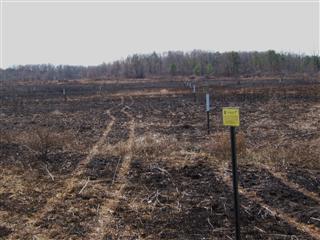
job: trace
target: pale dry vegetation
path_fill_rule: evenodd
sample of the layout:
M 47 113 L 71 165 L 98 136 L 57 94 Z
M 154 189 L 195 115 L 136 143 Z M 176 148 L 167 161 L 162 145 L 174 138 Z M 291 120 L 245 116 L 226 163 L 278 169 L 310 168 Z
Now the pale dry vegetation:
M 171 153 L 173 149 L 177 149 L 178 142 L 175 138 L 162 135 L 149 133 L 149 134 L 142 135 L 135 139 L 134 144 L 133 150 L 135 154 L 140 155 L 147 156 L 145 157 L 152 156 L 156 156 L 169 154 Z
M 216 159 L 219 159 L 219 161 L 229 161 L 231 158 L 230 134 L 228 131 L 227 131 L 223 132 L 219 132 L 214 134 L 206 143 L 204 147 L 204 151 L 210 153 L 211 156 Z M 236 145 L 237 153 L 238 157 L 242 159 L 246 157 L 248 152 L 246 140 L 245 135 L 243 132 L 238 132 L 236 135 Z
M 46 161 L 48 160 L 48 155 L 56 151 L 74 151 L 83 152 L 83 146 L 79 142 L 71 131 L 62 132 L 58 132 L 48 127 L 41 127 L 33 129 L 26 131 L 2 131 L 1 134 L 0 143 L 5 144 L 15 144 L 19 145 L 28 149 L 37 160 Z
M 248 156 L 246 160 L 248 163 L 252 162 L 258 164 L 266 164 L 280 168 L 285 169 L 291 165 L 296 166 L 300 168 L 315 169 L 320 169 L 319 157 L 320 155 L 319 146 L 317 145 L 303 144 L 299 143 L 301 144 L 295 145 L 275 148 L 275 146 L 271 144 L 266 146 L 262 149 L 255 149 L 248 151 Z

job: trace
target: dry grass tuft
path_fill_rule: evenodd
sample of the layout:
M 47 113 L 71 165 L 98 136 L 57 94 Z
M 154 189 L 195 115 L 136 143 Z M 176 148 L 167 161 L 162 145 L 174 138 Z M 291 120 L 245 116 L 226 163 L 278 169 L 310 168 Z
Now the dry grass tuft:
M 61 135 L 54 133 L 47 128 L 39 128 L 29 133 L 28 136 L 24 136 L 23 141 L 25 144 L 27 146 L 36 154 L 39 159 L 43 160 L 47 160 L 48 155 L 50 151 L 62 149 L 64 144 L 63 138 L 61 138 Z
M 266 147 L 261 150 L 251 150 L 248 155 L 248 160 L 257 163 L 261 163 L 276 166 L 281 168 L 285 168 L 291 165 L 297 166 L 301 168 L 320 169 L 320 164 L 319 160 L 320 152 L 318 145 L 307 144 L 303 144 L 299 143 L 300 144 L 294 144 L 290 146 L 284 146 L 276 148 L 274 146 L 270 145 Z
M 124 157 L 130 150 L 128 146 L 128 143 L 124 141 L 120 141 L 114 145 L 105 145 L 101 146 L 101 149 L 99 149 L 100 153 L 105 154 L 116 156 Z
M 230 133 L 220 132 L 216 134 L 215 134 L 213 138 L 210 141 L 205 147 L 206 151 L 207 151 L 216 158 L 223 161 L 228 160 L 230 160 L 231 156 L 231 152 Z M 238 132 L 236 136 L 236 140 L 237 156 L 241 158 L 246 156 L 247 152 L 247 148 L 245 136 L 242 132 Z
M 56 151 L 69 150 L 73 150 L 80 151 L 82 148 L 78 143 L 75 138 L 71 133 L 67 132 L 62 133 L 56 132 L 49 128 L 44 127 L 28 131 L 29 132 L 24 132 L 20 134 L 15 137 L 16 141 L 21 144 L 28 148 L 38 159 L 46 161 L 50 152 Z
M 175 138 L 162 135 L 158 134 L 147 134 L 135 139 L 134 143 L 133 150 L 136 155 L 145 156 L 157 156 L 170 155 L 170 153 L 174 150 L 178 148 L 178 142 Z
M 0 130 L 0 144 L 9 144 L 14 143 L 14 139 L 13 135 L 9 133 L 9 131 L 4 130 Z

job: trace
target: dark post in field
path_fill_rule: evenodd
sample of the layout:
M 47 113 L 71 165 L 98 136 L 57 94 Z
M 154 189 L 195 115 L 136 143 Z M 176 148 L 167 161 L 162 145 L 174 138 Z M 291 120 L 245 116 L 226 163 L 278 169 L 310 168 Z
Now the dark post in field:
M 240 234 L 240 223 L 239 202 L 238 183 L 238 174 L 237 167 L 236 148 L 236 138 L 235 127 L 231 125 L 230 129 L 231 141 L 232 161 L 233 184 L 234 201 L 235 219 L 236 235 L 236 239 L 239 240 L 241 239 Z
M 226 126 L 230 126 L 231 151 L 232 169 L 233 190 L 234 200 L 235 222 L 235 226 L 236 240 L 240 240 L 241 239 L 240 232 L 240 218 L 239 203 L 238 182 L 238 172 L 237 168 L 236 147 L 236 134 L 235 127 L 238 127 L 240 124 L 239 108 L 235 108 L 229 107 L 227 108 L 223 108 L 223 125 Z
M 209 135 L 210 133 L 210 114 L 208 110 L 207 112 L 207 131 Z

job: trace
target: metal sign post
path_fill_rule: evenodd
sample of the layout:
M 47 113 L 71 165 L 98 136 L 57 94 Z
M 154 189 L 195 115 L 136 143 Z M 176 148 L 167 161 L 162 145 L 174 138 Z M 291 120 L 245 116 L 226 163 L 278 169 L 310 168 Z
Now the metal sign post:
M 207 120 L 207 129 L 209 135 L 210 133 L 210 97 L 208 93 L 206 93 L 206 104 Z
M 65 103 L 67 100 L 66 91 L 64 87 L 63 90 L 63 94 Z
M 239 108 L 233 108 L 229 107 L 227 108 L 223 108 L 223 125 L 226 126 L 230 126 L 231 149 L 232 161 L 233 184 L 234 200 L 235 220 L 235 224 L 236 240 L 240 240 L 241 239 L 240 232 L 240 218 L 239 203 L 238 182 L 237 160 L 236 155 L 236 136 L 235 127 L 238 127 L 240 124 Z
M 194 95 L 194 100 L 196 103 L 196 87 L 194 83 L 192 86 L 192 91 Z
M 235 127 L 231 125 L 230 130 L 231 140 L 232 160 L 233 183 L 234 201 L 235 216 L 236 230 L 236 239 L 239 240 L 241 239 L 240 234 L 240 222 L 239 203 L 238 183 L 237 160 L 236 155 L 236 140 Z

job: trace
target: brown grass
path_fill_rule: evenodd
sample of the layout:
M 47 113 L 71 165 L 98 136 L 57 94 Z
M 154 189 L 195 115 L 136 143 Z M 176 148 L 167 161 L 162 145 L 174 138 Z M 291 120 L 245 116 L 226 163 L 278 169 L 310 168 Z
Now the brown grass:
M 0 130 L 0 144 L 9 144 L 14 142 L 14 139 L 11 133 L 10 135 L 10 132 L 5 130 Z
M 216 158 L 223 161 L 230 160 L 231 156 L 231 145 L 230 134 L 225 132 L 220 132 L 216 134 L 215 134 L 212 139 L 208 140 L 211 141 L 205 145 L 205 151 L 206 151 Z M 236 134 L 236 142 L 237 156 L 241 158 L 245 157 L 247 154 L 247 146 L 245 137 L 244 133 L 240 132 Z
M 124 157 L 129 151 L 128 145 L 126 141 L 120 141 L 114 145 L 109 144 L 107 145 L 103 145 L 97 150 L 102 154 L 106 154 L 116 156 Z
M 157 134 L 147 134 L 135 139 L 133 148 L 134 154 L 142 156 L 158 156 L 169 155 L 173 150 L 179 148 L 177 147 L 178 141 L 174 138 L 165 136 Z
M 82 151 L 83 146 L 80 145 L 76 140 L 75 136 L 69 132 L 57 132 L 47 127 L 39 128 L 23 132 L 12 136 L 13 141 L 26 147 L 40 160 L 46 161 L 50 152 L 59 151 L 69 150 L 76 151 Z
M 300 144 L 293 144 L 290 146 L 285 146 L 276 149 L 274 145 L 270 145 L 266 147 L 261 150 L 250 150 L 248 156 L 247 161 L 253 161 L 256 163 L 261 163 L 271 165 L 282 168 L 285 168 L 290 165 L 295 165 L 301 168 L 316 169 L 320 169 L 320 164 L 319 160 L 320 152 L 318 145 L 307 144 L 303 144 L 299 143 Z
M 50 151 L 62 149 L 64 144 L 63 138 L 59 135 L 49 130 L 51 129 L 45 128 L 39 128 L 29 133 L 29 137 L 28 137 L 24 139 L 25 143 L 25 145 L 32 149 L 39 159 L 43 160 L 47 160 L 47 157 Z

